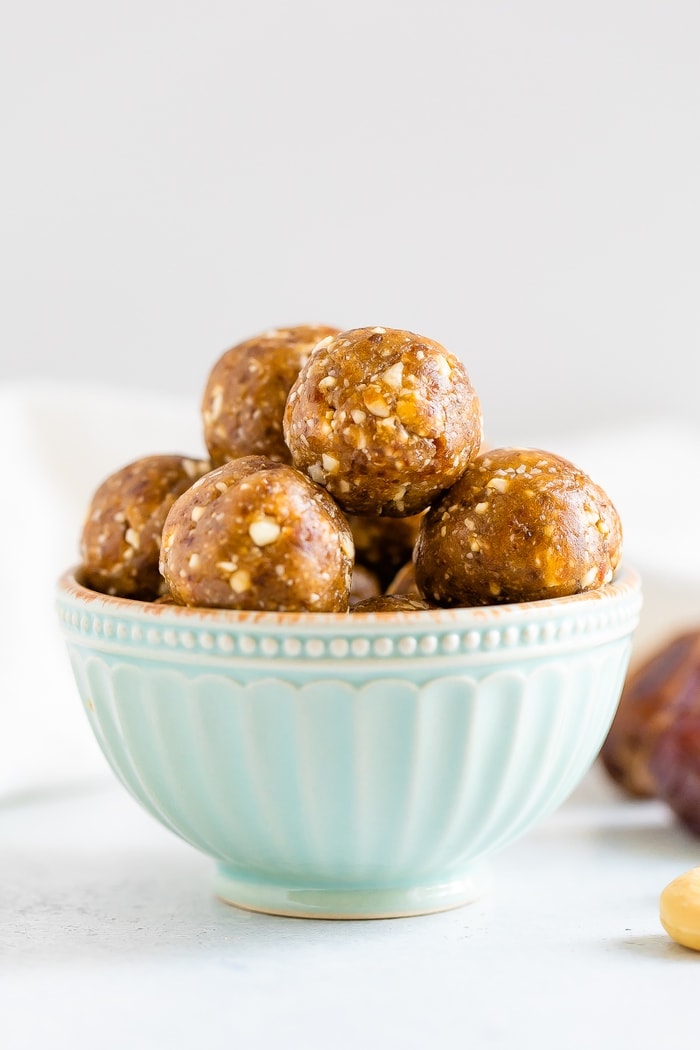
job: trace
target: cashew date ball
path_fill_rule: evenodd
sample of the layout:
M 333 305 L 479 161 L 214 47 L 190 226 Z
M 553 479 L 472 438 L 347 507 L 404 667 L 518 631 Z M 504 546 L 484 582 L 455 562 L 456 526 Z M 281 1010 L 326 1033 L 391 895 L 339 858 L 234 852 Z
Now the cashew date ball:
M 291 388 L 284 415 L 283 432 L 295 466 L 327 489 L 347 514 L 405 517 L 425 509 L 439 493 L 457 481 L 479 449 L 482 435 L 481 407 L 462 363 L 437 342 L 409 332 L 378 327 L 349 330 L 319 343 Z
M 359 602 L 371 597 L 376 597 L 382 594 L 382 587 L 379 579 L 376 574 L 356 560 L 353 567 L 349 604 L 352 606 Z
M 201 406 L 205 442 L 214 466 L 247 454 L 261 454 L 282 462 L 290 462 L 291 458 L 282 435 L 282 418 L 288 393 L 300 370 L 318 341 L 338 332 L 337 328 L 321 325 L 304 325 L 294 327 L 269 330 L 232 347 L 222 355 L 211 370 L 206 383 Z
M 355 604 L 351 609 L 351 613 L 374 612 L 385 612 L 424 611 L 434 608 L 428 602 L 418 596 L 405 594 L 397 594 L 389 595 L 386 594 L 367 598 Z
M 398 594 L 406 594 L 414 597 L 420 596 L 417 588 L 415 576 L 415 566 L 412 559 L 401 567 L 390 582 L 386 590 L 387 595 Z
M 610 582 L 621 557 L 622 531 L 617 511 L 604 491 L 571 462 L 549 452 L 535 449 L 495 448 L 478 456 L 459 481 L 432 506 L 422 522 L 414 554 L 416 581 L 421 595 L 443 606 L 480 605 L 552 598 L 589 590 Z
M 414 546 L 417 539 L 422 513 L 402 518 L 392 518 L 381 515 L 358 516 L 348 515 L 348 522 L 352 531 L 356 555 L 356 563 L 364 566 L 377 575 L 383 590 L 387 588 L 400 568 L 411 559 Z
M 294 468 L 260 456 L 240 457 L 209 472 L 173 504 L 164 526 L 160 568 L 177 603 L 191 606 L 280 611 L 347 611 L 354 553 L 351 531 L 339 509 L 327 493 Z
M 153 600 L 164 590 L 164 582 L 158 569 L 162 529 L 168 512 L 174 501 L 212 466 L 209 462 L 178 455 L 156 454 L 141 458 L 124 466 L 106 479 L 93 495 L 82 530 L 80 544 L 83 578 L 87 586 L 104 593 L 148 601 Z

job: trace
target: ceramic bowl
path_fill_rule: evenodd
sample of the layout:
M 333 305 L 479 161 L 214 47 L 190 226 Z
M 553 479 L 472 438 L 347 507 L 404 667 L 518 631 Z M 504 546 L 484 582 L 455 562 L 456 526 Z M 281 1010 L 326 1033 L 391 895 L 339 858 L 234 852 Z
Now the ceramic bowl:
M 384 917 L 428 913 L 464 904 L 486 891 L 492 856 L 558 807 L 578 784 L 598 754 L 618 705 L 641 605 L 640 579 L 632 568 L 622 568 L 613 583 L 583 595 L 514 605 L 398 613 L 302 614 L 197 610 L 109 597 L 82 586 L 79 572 L 67 572 L 58 583 L 57 607 L 78 690 L 99 746 L 122 785 L 159 821 L 216 862 L 214 893 L 237 906 L 278 914 L 343 918 Z

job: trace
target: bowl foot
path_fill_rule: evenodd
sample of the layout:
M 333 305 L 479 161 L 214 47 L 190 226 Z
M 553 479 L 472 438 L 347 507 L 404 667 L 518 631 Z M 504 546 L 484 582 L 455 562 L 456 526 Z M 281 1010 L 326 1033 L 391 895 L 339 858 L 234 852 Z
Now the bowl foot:
M 246 910 L 291 917 L 348 920 L 393 918 L 415 916 L 443 911 L 462 906 L 474 901 L 488 892 L 491 884 L 490 867 L 482 863 L 470 866 L 457 877 L 446 881 L 409 886 L 340 888 L 288 885 L 257 877 L 248 877 L 222 864 L 218 865 L 214 883 L 214 894 L 224 902 Z

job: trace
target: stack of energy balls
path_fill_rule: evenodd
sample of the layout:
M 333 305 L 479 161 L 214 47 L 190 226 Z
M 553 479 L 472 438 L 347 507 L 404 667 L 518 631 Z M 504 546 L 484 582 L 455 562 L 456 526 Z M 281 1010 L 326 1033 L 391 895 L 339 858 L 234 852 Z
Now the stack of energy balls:
M 622 530 L 616 509 L 602 488 L 566 459 L 545 450 L 522 448 L 483 449 L 482 409 L 463 363 L 436 341 L 407 331 L 377 327 L 343 331 L 320 324 L 267 331 L 228 349 L 214 365 L 206 382 L 200 410 L 208 461 L 180 455 L 151 455 L 126 465 L 105 480 L 94 493 L 81 536 L 82 580 L 95 590 L 124 597 L 206 608 L 306 612 L 410 610 L 539 600 L 597 588 L 611 580 L 621 556 Z

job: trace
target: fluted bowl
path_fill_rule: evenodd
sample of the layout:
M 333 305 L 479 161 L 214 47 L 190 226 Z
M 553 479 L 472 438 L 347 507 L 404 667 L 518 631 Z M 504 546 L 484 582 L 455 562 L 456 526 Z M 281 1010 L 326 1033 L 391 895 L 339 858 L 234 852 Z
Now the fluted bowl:
M 82 703 L 104 757 L 127 790 L 155 818 L 215 861 L 214 893 L 237 906 L 279 914 L 348 918 L 421 914 L 464 904 L 487 890 L 491 857 L 559 806 L 584 776 L 600 750 L 619 701 L 641 605 L 641 585 L 636 571 L 625 566 L 610 585 L 582 595 L 514 605 L 395 613 L 303 614 L 198 610 L 110 597 L 87 589 L 73 570 L 58 582 L 57 609 Z

